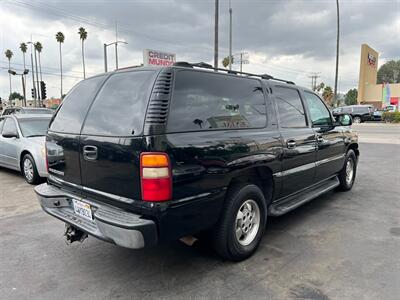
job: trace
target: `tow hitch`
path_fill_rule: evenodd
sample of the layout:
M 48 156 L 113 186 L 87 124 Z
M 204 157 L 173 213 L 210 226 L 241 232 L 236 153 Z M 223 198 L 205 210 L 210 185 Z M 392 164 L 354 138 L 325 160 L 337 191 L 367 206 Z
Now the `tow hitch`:
M 83 242 L 88 236 L 86 233 L 68 224 L 66 224 L 66 227 L 64 235 L 66 236 L 66 240 L 67 244 L 70 244 L 76 241 Z

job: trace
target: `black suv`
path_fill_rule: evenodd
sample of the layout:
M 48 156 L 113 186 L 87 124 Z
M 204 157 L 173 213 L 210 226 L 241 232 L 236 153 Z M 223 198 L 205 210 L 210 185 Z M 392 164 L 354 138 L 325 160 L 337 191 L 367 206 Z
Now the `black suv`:
M 351 106 L 346 106 L 335 109 L 334 114 L 334 115 L 339 114 L 347 114 L 351 116 L 354 123 L 361 123 L 367 121 L 371 121 L 375 120 L 374 115 L 374 109 L 372 106 L 368 105 L 349 105 Z
M 334 119 L 324 102 L 312 91 L 270 76 L 223 71 L 204 64 L 177 63 L 173 66 L 159 69 L 147 67 L 120 70 L 86 79 L 72 89 L 53 118 L 47 134 L 46 149 L 49 175 L 48 182 L 37 187 L 36 192 L 43 210 L 66 223 L 66 235 L 68 241 L 83 240 L 88 234 L 124 247 L 136 249 L 154 245 L 166 240 L 204 236 L 208 233 L 218 253 L 225 258 L 236 261 L 249 257 L 256 249 L 262 238 L 268 216 L 282 215 L 334 188 L 350 190 L 354 182 L 359 152 L 356 134 L 350 129 L 351 119 L 347 114 Z

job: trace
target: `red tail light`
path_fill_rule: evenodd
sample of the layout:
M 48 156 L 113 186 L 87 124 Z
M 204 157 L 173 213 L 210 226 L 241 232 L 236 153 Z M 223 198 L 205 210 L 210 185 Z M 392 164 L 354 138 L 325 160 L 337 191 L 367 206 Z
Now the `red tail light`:
M 143 201 L 166 201 L 171 199 L 172 195 L 172 183 L 171 168 L 169 159 L 167 154 L 163 153 L 157 153 L 150 152 L 146 153 L 142 153 L 140 157 L 141 186 L 142 196 Z

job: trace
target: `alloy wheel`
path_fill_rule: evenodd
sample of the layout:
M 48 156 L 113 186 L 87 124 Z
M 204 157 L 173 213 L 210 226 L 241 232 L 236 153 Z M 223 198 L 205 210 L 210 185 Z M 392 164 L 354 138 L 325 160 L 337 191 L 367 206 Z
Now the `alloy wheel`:
M 235 235 L 237 242 L 243 246 L 246 246 L 253 242 L 258 232 L 260 225 L 260 210 L 258 204 L 253 200 L 249 199 L 244 202 L 239 209 L 237 213 L 235 227 Z

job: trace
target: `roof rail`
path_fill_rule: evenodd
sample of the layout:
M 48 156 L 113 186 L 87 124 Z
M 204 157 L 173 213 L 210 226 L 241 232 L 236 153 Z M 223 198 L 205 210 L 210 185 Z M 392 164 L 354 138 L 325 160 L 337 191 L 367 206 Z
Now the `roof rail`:
M 296 84 L 292 81 L 284 80 L 285 79 L 276 78 L 268 74 L 254 74 L 250 73 L 231 70 L 224 69 L 220 68 L 215 68 L 211 65 L 203 62 L 195 63 L 184 62 L 180 61 L 182 62 L 174 62 L 173 66 L 189 68 L 197 68 L 210 69 L 210 70 L 226 72 L 228 74 L 243 75 L 247 76 L 258 77 L 267 80 L 273 80 L 287 83 L 288 84 Z

